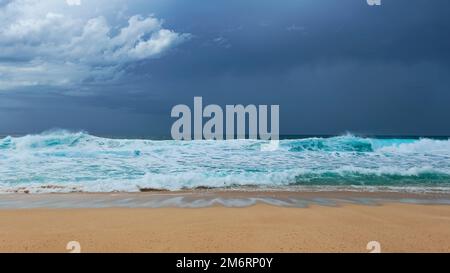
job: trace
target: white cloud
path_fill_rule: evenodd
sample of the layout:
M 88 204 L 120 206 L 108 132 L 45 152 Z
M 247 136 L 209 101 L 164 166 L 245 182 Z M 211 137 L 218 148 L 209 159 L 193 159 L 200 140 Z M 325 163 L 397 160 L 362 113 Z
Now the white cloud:
M 221 36 L 219 37 L 217 37 L 213 39 L 213 42 L 222 47 L 226 48 L 230 48 L 231 46 L 231 45 L 227 39 Z
M 66 0 L 66 3 L 70 6 L 77 6 L 81 5 L 81 0 Z
M 158 57 L 174 46 L 189 38 L 189 34 L 181 34 L 169 29 L 165 29 L 161 20 L 153 16 L 144 16 L 136 15 L 129 17 L 127 21 L 121 22 L 111 25 L 107 18 L 110 14 L 101 14 L 98 10 L 83 4 L 85 10 L 81 13 L 66 6 L 82 4 L 79 0 L 70 0 L 58 2 L 53 0 L 14 0 L 5 5 L 0 7 L 0 89 L 8 89 L 19 87 L 38 85 L 71 85 L 88 80 L 115 78 L 127 63 Z

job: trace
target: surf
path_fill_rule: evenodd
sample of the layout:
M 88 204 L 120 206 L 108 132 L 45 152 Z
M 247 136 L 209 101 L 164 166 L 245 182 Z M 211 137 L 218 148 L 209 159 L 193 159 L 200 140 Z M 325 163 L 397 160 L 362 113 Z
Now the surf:
M 0 137 L 0 193 L 23 192 L 33 193 L 82 191 L 87 192 L 133 192 L 147 189 L 168 190 L 180 190 L 204 188 L 242 189 L 255 188 L 284 188 L 289 189 L 341 187 L 351 188 L 366 187 L 382 189 L 391 188 L 399 190 L 415 189 L 428 190 L 437 189 L 450 191 L 450 141 L 446 139 L 418 138 L 380 138 L 362 137 L 349 134 L 332 137 L 313 137 L 281 140 L 278 149 L 268 151 L 260 150 L 269 141 L 244 139 L 226 140 L 195 140 L 189 141 L 138 139 L 115 139 L 95 136 L 85 132 L 73 132 L 65 130 L 56 130 L 33 135 Z

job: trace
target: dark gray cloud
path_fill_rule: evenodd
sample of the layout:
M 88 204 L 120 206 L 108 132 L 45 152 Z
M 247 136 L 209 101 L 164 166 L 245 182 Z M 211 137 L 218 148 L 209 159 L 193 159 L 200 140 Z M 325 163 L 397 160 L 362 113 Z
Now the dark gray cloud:
M 443 0 L 428 1 L 414 0 L 384 0 L 381 7 L 369 7 L 364 0 L 244 1 L 166 1 L 134 1 L 121 10 L 121 17 L 139 14 L 155 16 L 164 20 L 164 26 L 180 33 L 190 33 L 192 37 L 160 58 L 132 62 L 123 67 L 121 76 L 113 81 L 85 82 L 81 85 L 60 87 L 38 86 L 0 93 L 0 133 L 21 133 L 36 132 L 55 127 L 71 129 L 84 129 L 97 134 L 130 135 L 168 135 L 171 127 L 170 110 L 175 103 L 192 104 L 193 96 L 204 96 L 204 103 L 229 104 L 280 104 L 281 118 L 281 134 L 336 134 L 348 132 L 375 134 L 449 135 L 450 101 L 450 20 L 450 2 Z

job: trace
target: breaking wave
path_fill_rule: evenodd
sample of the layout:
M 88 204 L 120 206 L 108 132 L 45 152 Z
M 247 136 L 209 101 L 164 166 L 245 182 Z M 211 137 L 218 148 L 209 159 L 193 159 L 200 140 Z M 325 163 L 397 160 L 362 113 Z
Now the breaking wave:
M 264 151 L 261 147 L 268 141 L 257 140 L 191 141 L 124 139 L 111 139 L 93 136 L 83 132 L 55 131 L 35 135 L 28 135 L 20 137 L 5 137 L 0 139 L 0 192 L 62 192 L 79 191 L 96 192 L 135 191 L 153 189 L 177 190 L 182 189 L 206 188 L 275 187 L 340 186 L 357 187 L 361 186 L 406 188 L 410 187 L 450 189 L 450 140 L 424 139 L 389 139 L 365 138 L 349 135 L 326 138 L 311 138 L 287 140 L 281 140 L 279 148 L 273 151 Z

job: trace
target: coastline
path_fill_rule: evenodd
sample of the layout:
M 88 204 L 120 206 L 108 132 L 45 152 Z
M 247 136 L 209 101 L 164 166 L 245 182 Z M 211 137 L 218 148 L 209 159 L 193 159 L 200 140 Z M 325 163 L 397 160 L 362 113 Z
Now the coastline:
M 12 194 L 0 194 L 0 209 L 60 208 L 72 209 L 77 208 L 165 208 L 169 207 L 188 208 L 200 208 L 216 206 L 231 207 L 247 207 L 260 204 L 267 205 L 304 208 L 315 205 L 324 206 L 339 206 L 348 204 L 377 205 L 388 203 L 422 204 L 429 205 L 450 205 L 450 192 L 446 191 L 440 192 L 410 192 L 388 191 L 349 191 L 345 190 L 333 191 L 307 191 L 283 190 L 277 189 L 265 190 L 249 188 L 246 190 L 201 189 L 177 191 L 152 191 L 144 192 L 80 193 L 76 192 L 72 193 Z
M 308 208 L 292 208 L 259 204 L 243 208 L 228 208 L 216 206 L 205 208 L 107 208 L 85 209 L 0 209 L 0 252 L 68 252 L 65 245 L 70 241 L 80 242 L 82 252 L 370 252 L 365 248 L 369 241 L 379 241 L 382 252 L 450 252 L 450 206 L 389 203 L 378 206 L 356 205 L 349 204 L 337 207 L 323 206 L 312 206 Z
M 219 192 L 202 190 L 200 191 L 135 193 L 113 193 L 25 194 L 3 195 L 0 202 L 0 252 L 68 252 L 65 245 L 70 241 L 79 241 L 82 252 L 370 252 L 366 248 L 367 242 L 380 241 L 382 252 L 450 252 L 450 205 L 436 200 L 450 200 L 448 194 L 430 194 L 349 192 L 251 192 L 233 191 Z M 299 200 L 295 206 L 281 203 L 294 196 Z M 217 200 L 205 206 L 199 205 L 199 200 Z M 260 198 L 254 203 L 238 203 L 253 198 Z M 234 200 L 234 203 L 219 203 L 219 199 Z M 178 205 L 167 200 L 178 200 Z

